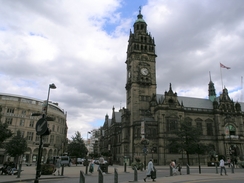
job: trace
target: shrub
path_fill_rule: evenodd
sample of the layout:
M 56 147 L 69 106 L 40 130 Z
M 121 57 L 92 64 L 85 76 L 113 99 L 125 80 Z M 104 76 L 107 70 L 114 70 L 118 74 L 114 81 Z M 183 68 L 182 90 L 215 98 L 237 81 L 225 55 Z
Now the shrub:
M 55 166 L 52 164 L 42 164 L 41 167 L 41 174 L 44 175 L 50 175 L 54 172 Z
M 131 165 L 131 166 L 134 171 L 134 167 L 138 168 L 137 169 L 137 170 L 141 170 L 142 172 L 143 168 L 143 163 L 139 162 L 133 162 Z
M 237 164 L 239 167 L 240 168 L 244 168 L 244 161 L 238 161 Z

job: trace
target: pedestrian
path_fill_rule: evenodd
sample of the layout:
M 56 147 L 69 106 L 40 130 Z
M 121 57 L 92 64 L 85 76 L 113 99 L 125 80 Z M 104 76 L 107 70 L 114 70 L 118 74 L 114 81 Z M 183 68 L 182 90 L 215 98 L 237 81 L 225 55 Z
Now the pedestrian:
M 180 163 L 179 162 L 177 166 L 179 173 L 180 171 L 180 175 L 181 175 L 181 171 L 182 167 Z
M 94 169 L 94 160 L 92 159 L 91 163 L 90 161 L 89 172 L 92 173 L 93 173 Z
M 157 171 L 154 169 L 153 163 L 151 158 L 148 164 L 146 175 L 145 179 L 144 177 L 144 182 L 146 182 L 147 177 L 151 177 L 151 174 L 155 172 L 153 171 Z M 154 178 L 153 181 L 155 181 Z
M 171 160 L 170 166 L 173 168 L 175 168 L 175 161 L 173 160 Z
M 226 176 L 227 174 L 225 166 L 225 163 L 222 157 L 219 163 L 220 169 L 220 174 L 222 177 L 222 172 L 224 168 L 225 174 Z
M 230 158 L 227 159 L 228 165 L 230 167 L 231 162 Z
M 54 171 L 53 175 L 56 175 L 57 172 L 59 176 L 60 174 L 61 161 L 59 157 L 57 157 L 56 160 L 55 166 L 56 168 L 55 173 Z

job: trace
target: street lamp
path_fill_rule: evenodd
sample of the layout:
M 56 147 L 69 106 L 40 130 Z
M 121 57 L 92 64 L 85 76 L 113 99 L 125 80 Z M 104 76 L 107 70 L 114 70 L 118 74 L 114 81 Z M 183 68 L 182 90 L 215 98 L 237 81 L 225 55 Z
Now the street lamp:
M 88 159 L 88 155 L 89 151 L 88 146 L 88 134 L 92 134 L 91 133 L 89 130 L 87 133 L 87 149 L 88 151 L 86 155 L 86 172 L 85 173 L 87 176 L 88 172 L 88 163 L 89 165 Z
M 37 135 L 40 135 L 40 140 L 38 152 L 37 166 L 36 171 L 36 176 L 34 182 L 35 183 L 39 183 L 39 179 L 41 170 L 41 166 L 42 148 L 42 137 L 45 135 L 49 135 L 50 132 L 48 128 L 47 127 L 47 113 L 49 98 L 50 93 L 50 89 L 56 89 L 56 87 L 54 83 L 50 84 L 49 85 L 48 92 L 47 101 L 43 103 L 43 109 L 42 118 L 39 120 L 38 121 L 36 125 L 36 129 Z

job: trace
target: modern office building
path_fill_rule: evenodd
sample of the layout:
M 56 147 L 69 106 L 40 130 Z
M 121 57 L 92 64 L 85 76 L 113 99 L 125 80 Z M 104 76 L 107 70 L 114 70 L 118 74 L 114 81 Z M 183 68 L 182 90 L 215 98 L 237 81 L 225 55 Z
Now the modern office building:
M 28 144 L 28 148 L 23 157 L 23 160 L 27 163 L 31 164 L 35 164 L 37 160 L 38 150 L 40 140 L 40 136 L 36 134 L 36 125 L 37 121 L 42 117 L 40 116 L 33 116 L 33 114 L 42 113 L 42 109 L 43 101 L 23 96 L 8 94 L 0 93 L 0 106 L 2 110 L 1 113 L 1 118 L 0 120 L 4 123 L 8 123 L 9 129 L 15 134 L 19 129 L 23 137 L 27 139 Z M 43 137 L 43 141 L 42 162 L 46 161 L 47 158 L 50 157 L 61 155 L 65 152 L 67 144 L 67 129 L 68 131 L 67 122 L 67 113 L 63 109 L 58 106 L 58 103 L 53 103 L 49 101 L 47 116 L 52 118 L 54 121 L 48 121 L 48 128 L 51 129 L 51 134 Z M 4 149 L 0 149 L 0 164 L 12 157 L 10 157 L 6 154 Z
M 225 87 L 219 97 L 216 96 L 214 84 L 211 79 L 205 83 L 207 88 L 207 82 L 209 99 L 178 96 L 176 92 L 173 88 L 173 84 L 169 83 L 169 87 L 165 93 L 159 95 L 156 91 L 157 82 L 156 73 L 156 64 L 155 41 L 151 34 L 147 31 L 147 23 L 143 20 L 143 16 L 140 11 L 133 27 L 134 30 L 130 32 L 127 50 L 126 66 L 127 78 L 125 85 L 126 93 L 126 107 L 116 111 L 113 107 L 111 118 L 106 114 L 104 124 L 101 130 L 101 136 L 99 139 L 99 147 L 101 153 L 109 152 L 113 156 L 113 160 L 122 164 L 125 160 L 130 163 L 137 157 L 146 158 L 146 163 L 150 158 L 154 158 L 154 164 L 163 165 L 169 164 L 170 160 L 174 160 L 186 162 L 186 156 L 184 152 L 180 153 L 167 148 L 169 138 L 174 130 L 178 128 L 183 120 L 196 127 L 201 130 L 201 142 L 212 147 L 216 155 L 223 155 L 226 157 L 235 156 L 235 158 L 241 158 L 244 154 L 244 129 L 243 125 L 244 119 L 244 103 L 240 102 L 234 102 L 229 96 L 228 91 Z M 208 154 L 201 155 L 201 163 L 206 164 L 209 160 Z M 190 160 L 191 164 L 197 164 L 197 155 L 191 155 Z

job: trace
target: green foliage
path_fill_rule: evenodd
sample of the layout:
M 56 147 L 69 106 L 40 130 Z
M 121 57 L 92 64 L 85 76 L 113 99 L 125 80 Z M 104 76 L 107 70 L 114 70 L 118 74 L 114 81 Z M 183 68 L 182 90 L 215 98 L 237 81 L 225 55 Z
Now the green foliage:
M 82 138 L 80 132 L 76 131 L 78 132 L 75 132 L 75 136 L 71 136 L 72 140 L 68 145 L 68 150 L 69 156 L 73 156 L 83 158 L 81 157 L 85 157 L 88 151 L 86 147 L 85 146 L 84 140 Z
M 4 145 L 6 152 L 10 155 L 14 157 L 17 157 L 24 154 L 24 153 L 27 149 L 27 143 L 26 139 L 21 136 L 21 133 L 18 129 L 16 136 L 15 136 L 8 142 Z
M 244 161 L 238 161 L 237 164 L 239 167 L 240 168 L 244 168 Z
M 8 129 L 8 124 L 6 123 L 2 123 L 0 120 L 0 148 L 2 148 L 2 145 L 5 140 L 9 138 L 13 135 L 10 129 Z
M 142 172 L 143 168 L 143 163 L 141 162 L 136 162 L 138 161 L 134 162 L 131 164 L 131 167 L 134 171 L 135 166 L 137 169 L 137 170 L 141 170 Z
M 41 167 L 41 171 L 42 175 L 50 175 L 54 172 L 55 166 L 52 164 L 42 164 Z
M 205 152 L 206 148 L 206 147 L 204 144 L 200 143 L 200 138 L 201 134 L 198 128 L 194 126 L 191 125 L 191 123 L 188 123 L 190 122 L 185 120 L 180 123 L 180 127 L 179 130 L 176 130 L 172 132 L 174 135 L 168 138 L 169 142 L 170 142 L 167 147 L 171 153 L 181 153 L 185 151 L 187 155 L 188 163 L 189 165 L 189 154 L 193 154 L 197 153 L 198 154 L 202 154 Z

